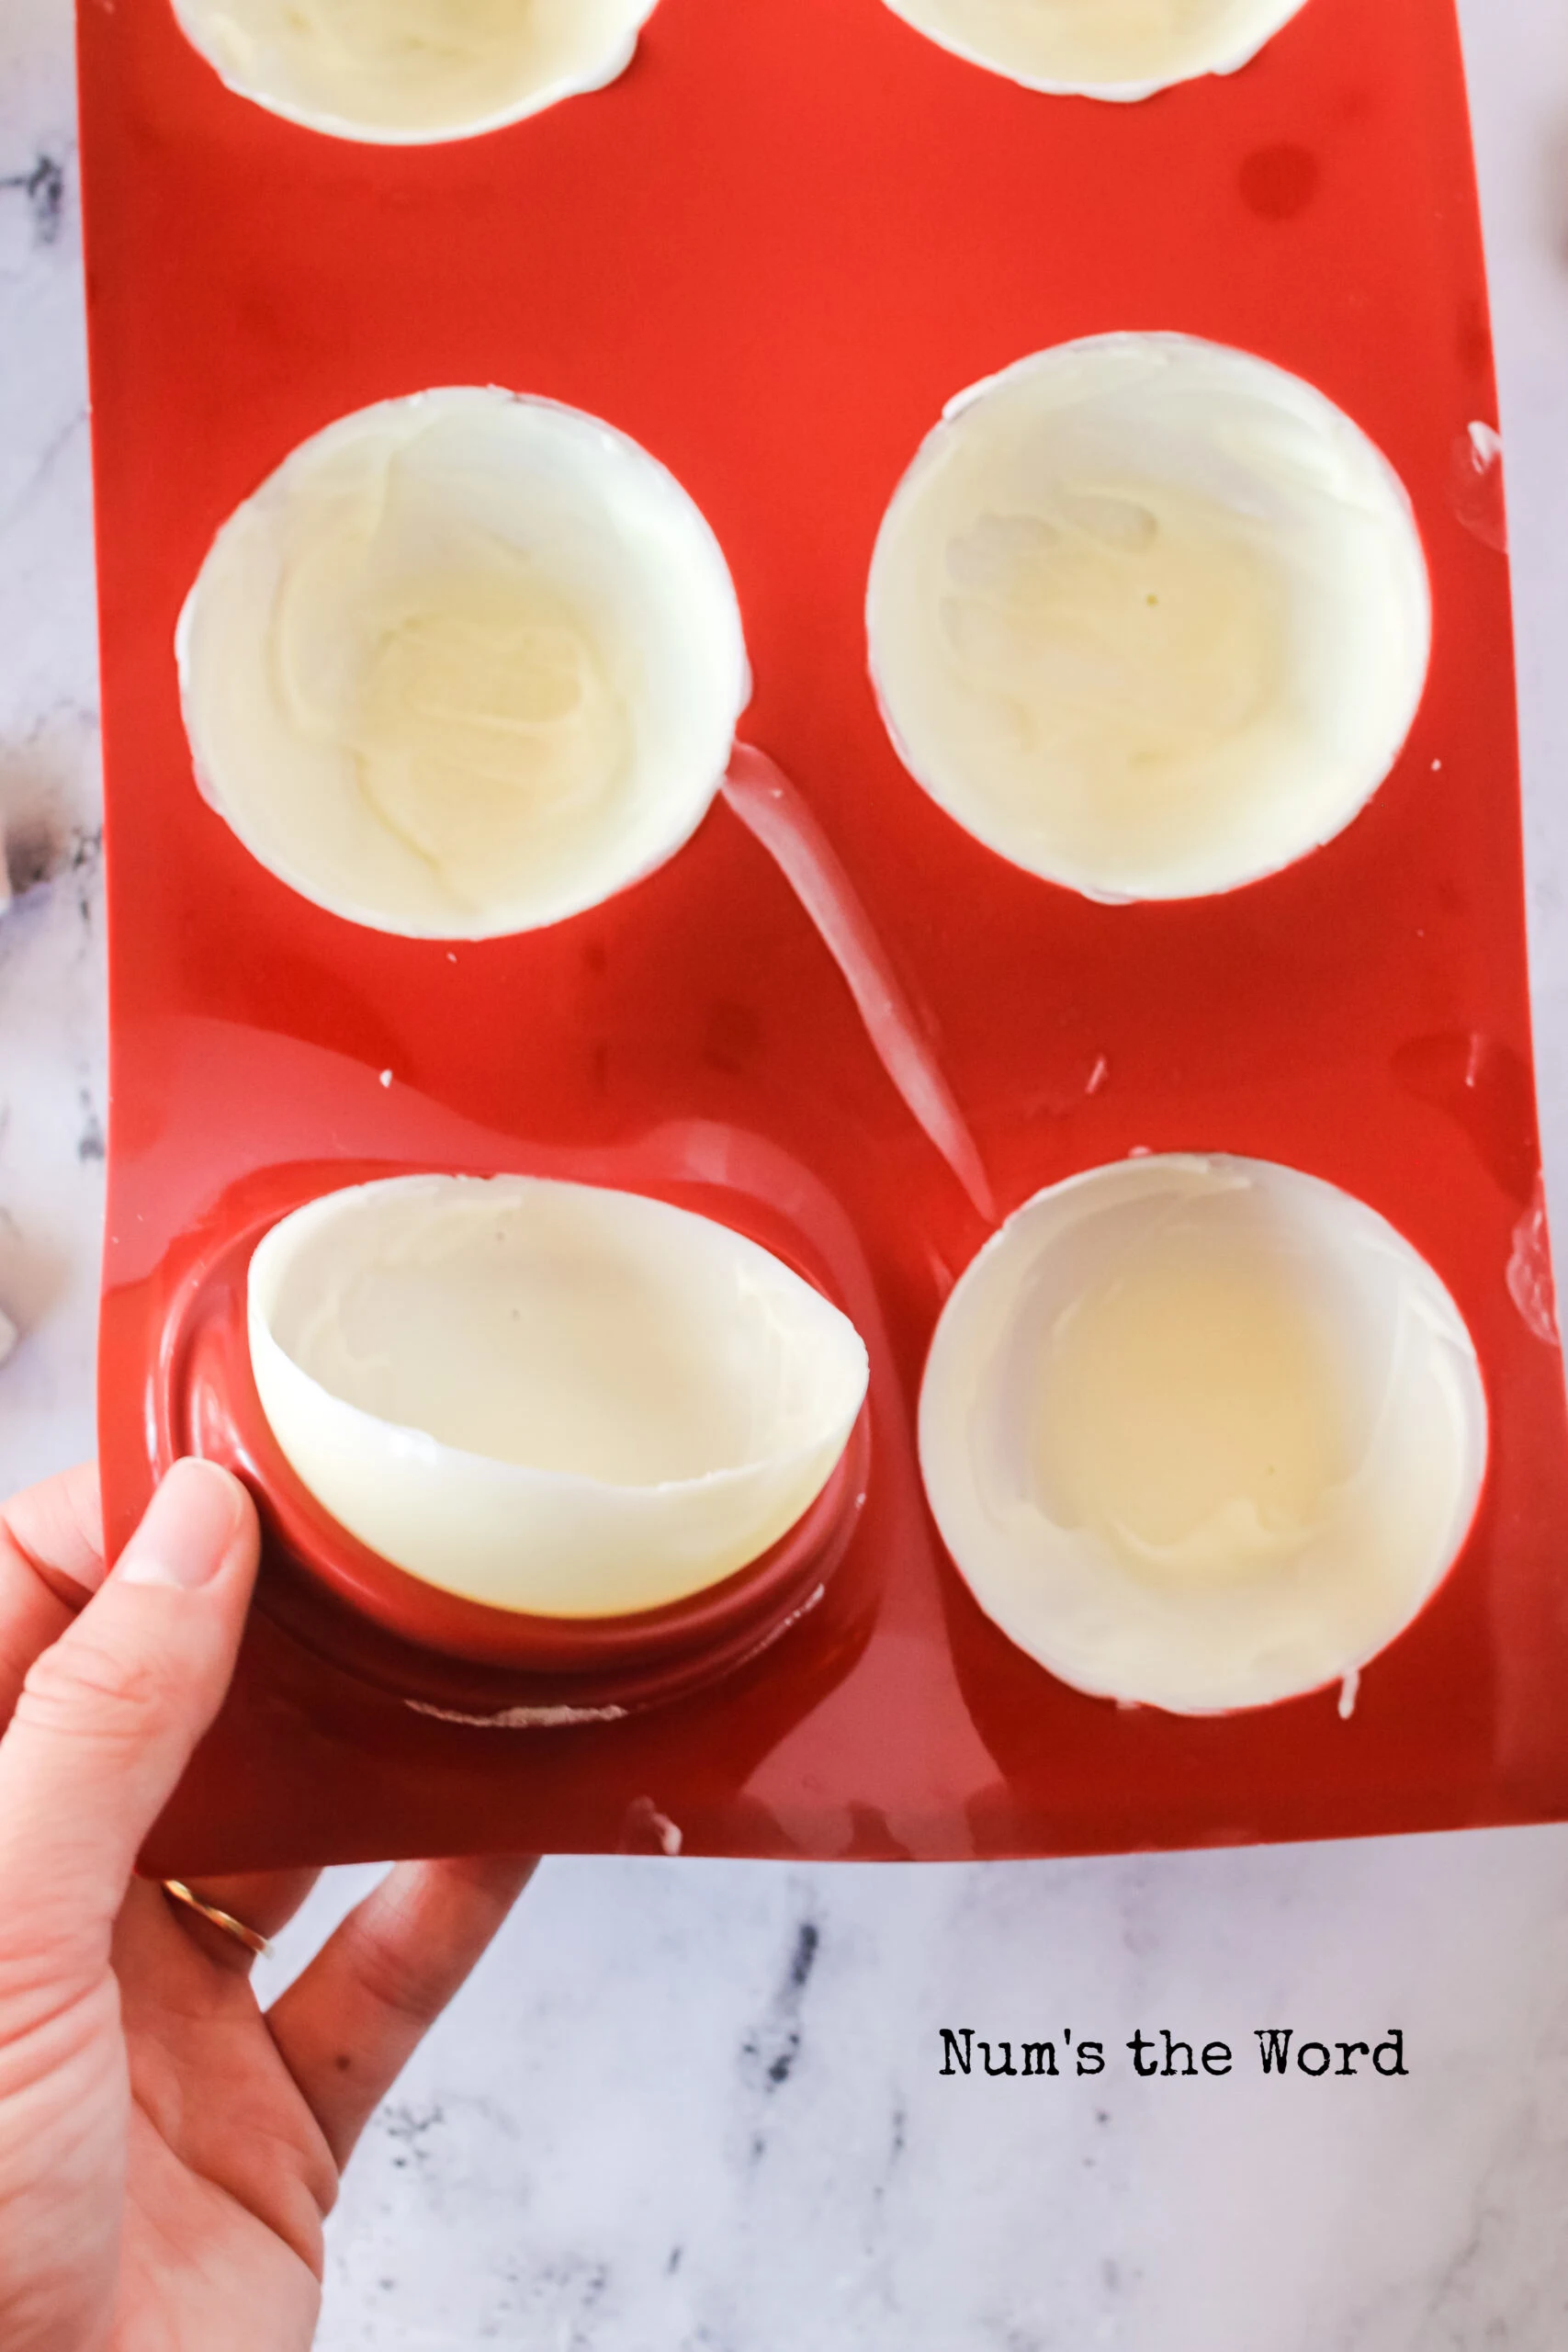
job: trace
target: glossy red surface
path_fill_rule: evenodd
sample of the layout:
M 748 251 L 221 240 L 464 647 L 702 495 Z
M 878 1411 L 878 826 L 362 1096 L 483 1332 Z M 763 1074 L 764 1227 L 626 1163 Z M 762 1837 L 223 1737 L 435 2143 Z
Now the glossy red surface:
M 1312 0 L 1251 68 L 1124 109 L 1031 96 L 946 56 L 868 0 L 662 0 L 626 80 L 492 139 L 407 153 L 322 141 L 225 94 L 155 0 L 82 0 L 82 59 L 108 782 L 113 1081 L 101 1431 L 112 1543 L 134 1523 L 158 1459 L 160 1350 L 197 1237 L 239 1233 L 249 1186 L 302 1167 L 521 1169 L 659 1190 L 796 1239 L 857 1320 L 874 1356 L 867 1505 L 822 1603 L 723 1682 L 619 1723 L 482 1731 L 411 1710 L 384 1631 L 272 1558 L 233 1696 L 148 1856 L 164 1871 L 472 1848 L 666 1846 L 674 1823 L 688 1852 L 962 1857 L 1316 1836 L 1529 1818 L 1568 1811 L 1568 1463 L 1561 1364 L 1542 1316 L 1506 568 L 1467 428 L 1496 418 L 1460 60 L 1450 0 Z M 714 525 L 737 576 L 758 684 L 746 728 L 810 803 L 930 1035 L 1002 1213 L 1058 1176 L 1136 1148 L 1218 1148 L 1292 1162 L 1359 1193 L 1405 1232 L 1452 1290 L 1478 1341 L 1494 1415 L 1490 1481 L 1465 1554 L 1417 1624 L 1367 1671 L 1349 1722 L 1329 1693 L 1228 1720 L 1182 1721 L 1083 1699 L 1048 1679 L 983 1619 L 937 1543 L 919 1488 L 910 1419 L 931 1329 L 987 1225 L 883 1074 L 840 976 L 781 874 L 728 805 L 663 871 L 594 913 L 532 937 L 452 949 L 359 932 L 301 902 L 256 866 L 194 791 L 171 647 L 177 610 L 218 525 L 297 442 L 351 408 L 427 384 L 497 381 L 580 404 L 630 432 L 675 470 Z M 1346 834 L 1283 876 L 1206 903 L 1091 906 L 1005 865 L 960 832 L 901 772 L 865 679 L 862 599 L 875 527 L 898 477 L 950 393 L 1032 350 L 1075 334 L 1136 326 L 1185 329 L 1247 346 L 1316 381 L 1387 450 L 1416 501 L 1437 597 L 1430 689 L 1397 771 Z

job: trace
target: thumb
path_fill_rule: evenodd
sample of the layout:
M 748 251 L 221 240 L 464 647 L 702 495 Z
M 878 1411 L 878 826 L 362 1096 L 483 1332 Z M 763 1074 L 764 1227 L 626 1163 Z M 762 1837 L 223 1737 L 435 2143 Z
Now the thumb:
M 254 1504 L 239 1481 L 214 1464 L 188 1459 L 172 1467 L 108 1579 L 61 1639 L 34 1663 L 0 1748 L 0 1991 L 44 1982 L 60 1996 L 70 1980 L 101 1972 L 139 1850 L 221 1703 L 231 1678 L 260 1551 Z

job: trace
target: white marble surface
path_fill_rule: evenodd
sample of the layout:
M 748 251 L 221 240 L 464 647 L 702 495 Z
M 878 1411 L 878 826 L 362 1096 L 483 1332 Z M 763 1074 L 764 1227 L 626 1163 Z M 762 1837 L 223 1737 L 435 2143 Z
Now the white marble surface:
M 434 2352 L 493 2343 L 542 2352 L 1557 2352 L 1568 2323 L 1568 1833 L 1550 1831 L 1069 1865 L 873 1871 L 626 1861 L 549 1864 L 483 1971 L 368 2133 L 332 2233 L 326 2352 Z M 0 922 L 0 1301 L 23 1335 L 0 1380 L 0 1480 L 19 1483 L 88 1449 L 103 1097 L 90 555 L 67 0 L 0 0 L 0 803 L 22 880 L 48 872 Z M 1516 553 L 1537 998 L 1551 1193 L 1568 1233 L 1568 21 L 1551 0 L 1464 0 L 1493 277 Z M 1095 2034 L 1110 2046 L 1104 2076 L 1048 2081 L 940 2077 L 942 2025 L 1001 2039 Z M 1277 2024 L 1334 2041 L 1405 2030 L 1407 2078 L 1263 2079 L 1251 2033 Z M 1135 2080 L 1124 2040 L 1162 2027 L 1237 2050 L 1225 2079 Z M 299 1961 L 357 1881 L 333 1877 L 270 1967 L 275 1981 Z
M 96 641 L 92 593 L 90 490 L 69 9 L 64 0 L 0 0 L 0 812 L 15 888 L 35 881 L 0 920 L 0 1307 L 22 1331 L 22 1342 L 0 1375 L 0 1484 L 8 1487 L 93 1451 L 92 1380 L 103 1169 L 103 942 L 98 849 Z

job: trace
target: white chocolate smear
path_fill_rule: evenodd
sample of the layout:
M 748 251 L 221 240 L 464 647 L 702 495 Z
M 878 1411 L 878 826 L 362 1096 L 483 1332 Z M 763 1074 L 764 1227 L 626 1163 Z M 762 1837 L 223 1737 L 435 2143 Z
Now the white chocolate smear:
M 594 905 L 664 862 L 693 832 L 717 789 L 750 682 L 739 611 L 724 558 L 700 514 L 671 476 L 626 437 L 580 412 L 494 390 L 454 390 L 388 402 L 343 420 L 299 448 L 220 531 L 183 613 L 177 643 L 186 723 L 202 789 L 255 856 L 291 888 L 345 919 L 412 936 L 480 937 L 538 927 Z
M 1350 1678 L 1413 1619 L 1448 1569 L 1471 1524 L 1485 1466 L 1488 1415 L 1473 1348 L 1454 1304 L 1426 1262 L 1372 1210 L 1323 1182 L 1266 1161 L 1151 1155 L 1093 1170 L 1037 1195 L 1011 1216 L 962 1277 L 944 1309 L 929 1359 L 919 1412 L 921 1469 L 942 1536 L 982 1607 L 1019 1645 L 1066 1683 L 1097 1694 L 1194 1714 L 1262 1705 Z
M 917 1123 L 943 1158 L 983 1217 L 995 1222 L 995 1204 L 977 1147 L 878 934 L 847 872 L 806 801 L 771 758 L 742 744 L 733 754 L 723 791 L 728 805 L 775 862 L 840 968 L 879 1060 Z
M 605 86 L 625 72 L 656 0 L 175 0 L 175 15 L 187 38 L 234 93 L 303 127 L 338 137 L 378 143 L 423 143 L 460 138 L 504 127 L 574 95 Z
M 1055 347 L 1025 360 L 953 401 L 897 491 L 875 544 L 867 607 L 872 673 L 886 721 L 907 768 L 944 808 L 986 845 L 1027 870 L 1102 900 L 1184 898 L 1224 890 L 1280 869 L 1344 830 L 1383 780 L 1402 748 L 1424 689 L 1432 623 L 1425 560 L 1406 494 L 1383 456 L 1348 418 L 1306 383 L 1250 355 L 1177 334 L 1115 334 Z
M 867 1351 L 850 1320 L 773 1255 L 715 1221 L 637 1194 L 546 1180 L 426 1176 L 373 1183 L 324 1196 L 281 1221 L 257 1248 L 249 1280 L 252 1363 L 265 1416 L 295 1473 L 340 1523 L 383 1558 L 434 1585 L 496 1607 L 567 1619 L 607 1618 L 657 1608 L 717 1583 L 767 1551 L 809 1510 L 839 1462 L 866 1393 Z

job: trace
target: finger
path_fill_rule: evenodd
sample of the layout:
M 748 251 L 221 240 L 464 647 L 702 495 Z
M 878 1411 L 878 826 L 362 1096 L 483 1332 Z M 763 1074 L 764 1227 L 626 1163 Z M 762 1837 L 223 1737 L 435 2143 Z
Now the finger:
M 268 2021 L 279 2052 L 317 2120 L 340 2167 L 345 2161 L 369 2116 L 391 2086 L 423 2037 L 459 1988 L 505 1918 L 537 1864 L 535 1859 L 491 1858 L 401 1864 L 346 1917 L 309 1967 L 272 2008 Z
M 0 1732 L 8 1722 L 27 1672 L 37 1657 L 58 1638 L 104 1577 L 101 1511 L 96 1466 L 89 1464 L 25 1491 L 0 1510 Z
M 193 1894 L 271 1940 L 297 1916 L 321 1874 L 317 1868 L 304 1868 L 287 1871 L 220 1875 L 187 1882 Z
M 314 1868 L 282 1872 L 235 1874 L 184 1882 L 190 1895 L 269 1942 L 296 1916 L 321 1874 Z M 173 1897 L 165 1908 L 206 1956 L 236 1973 L 248 1973 L 257 1956 L 239 1937 Z
M 64 1634 L 32 1664 L 0 1748 L 0 1989 L 53 1982 L 58 1998 L 101 1970 L 138 1850 L 222 1701 L 232 1669 L 256 1566 L 260 1542 L 254 1507 L 238 1480 L 209 1463 L 182 1462 L 169 1472 L 113 1573 Z

